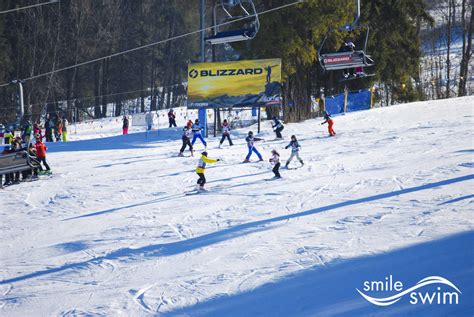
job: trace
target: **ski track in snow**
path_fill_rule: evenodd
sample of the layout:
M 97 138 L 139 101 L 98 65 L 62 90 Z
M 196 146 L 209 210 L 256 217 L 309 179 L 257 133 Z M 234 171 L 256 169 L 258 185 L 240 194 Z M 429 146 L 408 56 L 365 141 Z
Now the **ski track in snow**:
M 195 187 L 196 176 L 194 170 L 199 157 L 175 157 L 181 143 L 179 131 L 173 141 L 159 141 L 160 131 L 150 133 L 146 141 L 143 133 L 114 137 L 113 142 L 124 143 L 123 147 L 99 146 L 92 150 L 82 143 L 51 144 L 48 159 L 55 173 L 51 178 L 10 187 L 0 191 L 2 203 L 0 230 L 0 316 L 52 315 L 144 316 L 177 312 L 215 299 L 251 291 L 263 285 L 315 267 L 327 267 L 344 260 L 381 253 L 473 229 L 474 117 L 473 113 L 474 97 L 401 105 L 335 117 L 336 138 L 327 138 L 319 120 L 310 120 L 297 124 L 287 124 L 284 131 L 285 141 L 275 141 L 268 123 L 263 121 L 263 141 L 256 144 L 266 161 L 240 164 L 247 152 L 242 136 L 254 127 L 233 132 L 235 146 L 217 149 L 219 138 L 209 138 L 209 156 L 223 158 L 218 164 L 209 164 L 206 173 L 208 193 L 187 196 L 183 193 Z M 272 174 L 268 159 L 273 148 L 279 149 L 283 166 L 291 151 L 283 149 L 292 134 L 296 134 L 302 146 L 301 153 L 305 166 L 292 170 L 281 169 L 283 179 L 265 183 Z M 141 150 L 127 144 L 144 145 Z

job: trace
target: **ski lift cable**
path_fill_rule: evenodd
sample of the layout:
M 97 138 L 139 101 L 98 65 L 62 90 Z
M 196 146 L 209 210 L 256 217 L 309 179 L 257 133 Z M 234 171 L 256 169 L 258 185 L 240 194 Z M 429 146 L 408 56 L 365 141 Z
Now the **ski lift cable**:
M 136 90 L 117 93 L 106 94 L 102 95 L 86 97 L 83 97 L 67 99 L 58 101 L 48 101 L 25 105 L 29 107 L 48 104 L 49 103 L 64 103 L 70 101 L 80 101 L 106 97 L 110 97 L 128 94 L 131 94 L 139 92 L 151 92 L 153 88 L 145 88 L 147 89 Z M 182 83 L 176 83 L 178 84 L 173 84 L 156 87 L 153 89 L 166 88 L 182 86 L 184 84 Z M 16 109 L 19 107 L 17 106 L 13 106 L 9 107 L 3 107 L 2 109 L 6 110 L 7 109 Z M 95 107 L 93 106 L 85 106 L 85 108 Z
M 22 7 L 8 10 L 4 11 L 0 11 L 0 14 L 2 14 L 19 11 L 26 9 L 37 7 L 45 5 L 60 3 L 59 2 L 58 0 L 54 0 L 52 1 L 51 1 L 43 3 L 32 5 Z
M 152 43 L 137 47 L 98 58 L 88 61 L 65 67 L 57 69 L 56 70 L 22 79 L 22 81 L 27 81 L 50 75 L 64 71 L 70 69 L 77 67 L 82 66 L 100 61 L 105 59 L 122 55 L 139 50 L 182 38 L 216 28 L 222 26 L 228 25 L 237 22 L 260 15 L 272 12 L 286 8 L 305 2 L 307 0 L 299 0 L 284 5 L 273 8 L 254 14 L 240 18 L 230 21 L 221 23 L 218 25 L 208 27 L 179 35 L 162 40 Z M 0 86 L 0 88 L 11 84 L 9 83 L 2 83 Z

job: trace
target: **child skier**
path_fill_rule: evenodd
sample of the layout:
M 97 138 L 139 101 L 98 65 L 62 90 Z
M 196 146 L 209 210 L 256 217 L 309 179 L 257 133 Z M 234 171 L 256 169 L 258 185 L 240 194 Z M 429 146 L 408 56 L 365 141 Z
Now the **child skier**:
M 333 129 L 333 125 L 334 123 L 329 113 L 327 112 L 326 111 L 324 117 L 325 121 L 320 125 L 325 125 L 323 124 L 328 123 L 328 130 L 329 136 L 335 136 L 336 134 Z
M 204 186 L 206 182 L 206 179 L 204 175 L 205 170 L 206 166 L 207 163 L 212 164 L 220 161 L 220 159 L 211 159 L 207 157 L 208 153 L 205 151 L 200 154 L 202 154 L 198 164 L 198 167 L 196 169 L 196 173 L 198 174 L 199 178 L 197 182 L 196 191 L 200 191 L 204 190 Z
M 280 120 L 279 120 L 275 117 L 273 117 L 273 121 L 272 126 L 273 129 L 276 134 L 276 138 L 281 139 L 283 138 L 281 132 L 284 128 L 284 127 Z
M 248 153 L 243 163 L 246 163 L 251 161 L 249 160 L 252 154 L 254 151 L 259 158 L 259 161 L 263 161 L 262 155 L 261 155 L 255 147 L 254 144 L 254 142 L 263 140 L 259 138 L 255 138 L 252 131 L 249 131 L 248 135 L 245 140 L 246 140 L 248 148 Z
M 46 154 L 47 148 L 42 142 L 39 136 L 40 135 L 35 135 L 36 140 L 36 144 L 35 145 L 37 158 L 40 163 L 43 163 L 46 168 L 46 171 L 50 172 L 50 168 L 46 161 Z
M 182 157 L 184 156 L 183 153 L 187 145 L 189 147 L 191 153 L 191 156 L 193 156 L 193 147 L 190 140 L 193 133 L 192 130 L 192 122 L 188 122 L 186 126 L 183 129 L 182 139 L 182 143 L 183 143 L 178 156 Z
M 205 147 L 207 148 L 207 144 L 203 137 L 201 132 L 202 130 L 198 119 L 196 119 L 194 124 L 192 126 L 193 138 L 191 143 L 193 146 L 197 138 L 199 138 Z
M 128 134 L 129 124 L 129 120 L 127 116 L 125 115 L 124 114 L 122 121 L 123 121 L 123 125 L 122 127 L 123 131 L 123 135 L 124 135 Z
M 274 166 L 272 170 L 275 175 L 274 178 L 276 179 L 281 178 L 281 176 L 279 172 L 280 165 L 280 156 L 278 152 L 275 149 L 271 151 L 272 156 L 269 160 Z
M 225 139 L 227 138 L 229 142 L 229 145 L 232 146 L 233 144 L 233 143 L 230 137 L 230 126 L 227 120 L 225 118 L 222 124 L 222 137 L 220 141 L 219 147 L 220 149 Z
M 39 135 L 39 138 L 42 139 L 44 138 L 42 134 L 42 131 L 39 125 L 39 123 L 35 122 L 33 125 L 33 135 Z
M 290 163 L 294 157 L 295 156 L 301 164 L 302 167 L 304 164 L 302 159 L 300 158 L 299 153 L 299 148 L 301 147 L 298 142 L 295 135 L 292 135 L 291 138 L 291 142 L 284 148 L 286 149 L 291 148 L 291 153 L 290 157 L 287 161 L 285 166 L 288 170 L 288 167 Z

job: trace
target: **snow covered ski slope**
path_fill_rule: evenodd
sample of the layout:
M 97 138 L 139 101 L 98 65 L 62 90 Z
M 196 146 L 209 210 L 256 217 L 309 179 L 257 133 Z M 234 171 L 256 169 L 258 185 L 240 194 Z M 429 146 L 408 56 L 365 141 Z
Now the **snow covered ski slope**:
M 275 141 L 269 123 L 264 122 L 264 132 L 257 136 L 267 140 L 255 143 L 266 161 L 240 164 L 248 151 L 244 139 L 249 129 L 231 132 L 235 145 L 218 148 L 218 138 L 209 138 L 208 156 L 223 160 L 207 167 L 207 192 L 202 195 L 185 195 L 194 187 L 197 177 L 194 172 L 199 157 L 177 157 L 181 143 L 179 130 L 171 129 L 91 140 L 51 144 L 48 159 L 54 173 L 49 179 L 12 186 L 0 191 L 0 316 L 13 316 L 361 316 L 373 315 L 406 316 L 472 316 L 474 312 L 474 192 L 474 97 L 400 105 L 334 117 L 336 137 L 330 138 L 318 119 L 285 126 L 283 141 Z M 409 293 L 390 306 L 377 306 L 364 299 L 357 289 L 375 298 L 390 297 L 401 292 L 393 290 L 364 291 L 365 281 L 401 281 L 404 291 L 429 276 L 439 276 L 448 280 L 460 290 L 457 303 L 413 303 Z M 296 135 L 302 147 L 300 153 L 305 165 L 301 168 L 281 171 L 283 179 L 270 182 L 263 181 L 273 176 L 268 160 L 272 149 L 279 149 L 283 165 L 291 151 L 282 149 L 288 144 L 291 133 Z M 418 292 L 454 290 L 446 284 L 434 284 L 418 288 Z

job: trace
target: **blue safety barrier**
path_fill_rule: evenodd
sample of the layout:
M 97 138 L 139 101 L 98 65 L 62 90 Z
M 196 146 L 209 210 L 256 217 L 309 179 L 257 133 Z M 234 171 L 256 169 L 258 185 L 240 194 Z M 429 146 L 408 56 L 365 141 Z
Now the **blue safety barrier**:
M 326 97 L 325 102 L 325 111 L 332 115 L 344 112 L 344 94 L 338 94 L 340 95 Z
M 371 108 L 371 92 L 367 90 L 361 90 L 363 91 L 351 92 L 348 93 L 346 109 L 344 109 L 344 104 L 345 94 L 343 93 L 334 96 L 330 96 L 326 97 L 325 102 L 325 109 L 328 113 L 332 115 L 342 113 L 345 111 L 350 112 L 363 110 L 367 110 Z
M 349 93 L 346 107 L 346 112 L 350 112 L 370 109 L 371 103 L 371 92 L 366 90 L 365 91 L 355 92 L 351 92 Z

